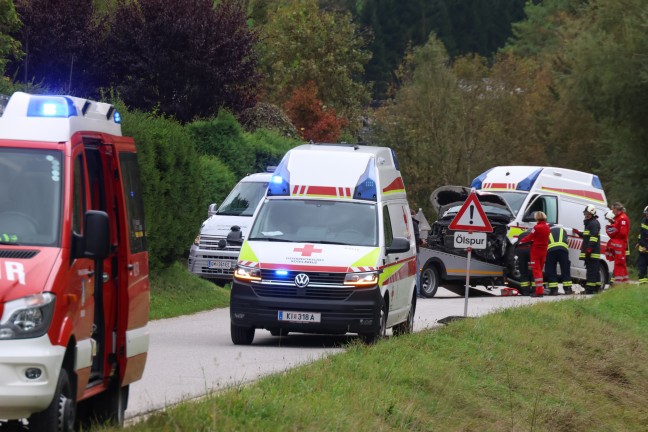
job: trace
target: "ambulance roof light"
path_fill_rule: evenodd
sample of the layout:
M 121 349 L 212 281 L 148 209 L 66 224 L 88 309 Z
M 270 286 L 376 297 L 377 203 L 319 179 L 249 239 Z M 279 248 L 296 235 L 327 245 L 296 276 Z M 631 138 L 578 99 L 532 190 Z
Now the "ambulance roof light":
M 113 118 L 115 123 L 120 124 L 121 122 L 121 116 L 119 112 L 115 110 Z
M 67 118 L 78 115 L 76 107 L 71 99 L 63 96 L 31 96 L 28 106 L 27 113 L 27 117 L 63 118 Z
M 360 177 L 358 182 L 355 187 L 353 197 L 354 199 L 376 201 L 377 199 L 376 175 L 373 160 L 369 160 L 364 173 Z
M 534 171 L 528 176 L 526 178 L 519 182 L 516 189 L 519 190 L 526 191 L 530 191 L 533 185 L 542 171 L 542 168 L 539 168 Z
M 290 157 L 288 153 L 282 160 L 274 172 L 268 185 L 267 194 L 269 196 L 290 196 L 290 173 L 287 168 L 289 157 Z
M 493 168 L 490 169 L 484 172 L 473 180 L 470 186 L 471 188 L 476 189 L 481 189 L 482 187 L 483 182 L 487 175 Z

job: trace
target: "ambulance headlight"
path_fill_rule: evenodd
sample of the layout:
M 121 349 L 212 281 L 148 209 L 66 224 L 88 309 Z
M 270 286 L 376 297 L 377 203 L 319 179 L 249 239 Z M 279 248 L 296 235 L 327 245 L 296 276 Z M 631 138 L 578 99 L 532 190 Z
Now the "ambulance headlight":
M 19 339 L 40 337 L 48 331 L 54 311 L 55 301 L 55 296 L 50 293 L 42 293 L 35 295 L 26 297 L 7 302 L 4 306 L 4 310 L 0 322 L 0 340 L 5 339 Z
M 379 274 L 378 270 L 373 272 L 365 272 L 347 273 L 345 277 L 344 285 L 353 286 L 360 288 L 370 287 L 378 284 Z
M 261 281 L 261 273 L 259 268 L 255 268 L 244 266 L 238 265 L 234 273 L 234 278 L 237 280 L 246 282 L 255 281 Z
M 200 235 L 197 235 L 194 241 L 194 245 L 199 246 L 200 242 Z

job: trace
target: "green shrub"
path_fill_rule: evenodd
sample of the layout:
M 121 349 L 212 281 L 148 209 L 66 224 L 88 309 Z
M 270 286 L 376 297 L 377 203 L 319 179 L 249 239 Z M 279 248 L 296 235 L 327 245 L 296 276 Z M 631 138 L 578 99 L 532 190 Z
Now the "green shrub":
M 215 156 L 228 166 L 238 179 L 253 171 L 255 159 L 254 151 L 243 138 L 243 130 L 234 116 L 226 110 L 220 110 L 217 117 L 209 120 L 197 120 L 185 126 L 195 143 L 196 148 L 200 154 Z
M 243 138 L 253 150 L 255 157 L 254 168 L 256 172 L 264 172 L 268 166 L 275 166 L 279 163 L 286 152 L 297 145 L 301 144 L 300 141 L 288 138 L 273 130 L 260 129 L 252 133 L 246 133 Z
M 138 159 L 142 180 L 150 263 L 152 268 L 159 269 L 167 267 L 185 254 L 195 235 L 195 229 L 205 217 L 205 195 L 201 181 L 201 164 L 192 138 L 182 126 L 174 120 L 138 111 L 128 111 L 123 104 L 116 103 L 122 116 L 122 130 L 124 135 L 133 137 L 138 147 Z
M 221 204 L 227 195 L 237 182 L 236 175 L 224 163 L 214 156 L 203 155 L 200 158 L 200 175 L 202 187 L 205 193 L 204 210 L 207 211 L 207 207 L 212 203 L 216 203 Z

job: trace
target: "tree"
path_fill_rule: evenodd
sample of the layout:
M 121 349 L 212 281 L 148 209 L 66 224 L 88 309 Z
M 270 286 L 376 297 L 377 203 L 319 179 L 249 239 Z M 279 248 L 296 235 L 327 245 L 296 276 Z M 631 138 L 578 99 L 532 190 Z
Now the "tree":
M 301 137 L 307 141 L 337 143 L 340 136 L 341 128 L 346 125 L 346 120 L 337 117 L 334 109 L 326 108 L 322 102 L 317 98 L 318 89 L 314 82 L 310 81 L 304 86 L 294 90 L 293 95 L 284 105 L 285 111 L 300 132 Z
M 95 44 L 101 34 L 99 21 L 94 19 L 93 3 L 86 0 L 15 0 L 16 8 L 23 22 L 23 26 L 17 34 L 25 52 L 25 56 L 10 65 L 9 70 L 18 80 L 24 83 L 34 82 L 42 84 L 53 92 L 83 96 L 87 96 L 94 92 L 97 84 L 94 64 L 95 56 Z
M 16 12 L 13 2 L 10 0 L 0 0 L 0 77 L 4 74 L 7 61 L 12 58 L 19 58 L 22 54 L 20 42 L 11 36 L 20 28 L 21 22 Z
M 268 13 L 269 22 L 261 28 L 262 36 L 260 47 L 261 65 L 264 72 L 266 97 L 272 102 L 281 106 L 290 98 L 295 90 L 311 81 L 315 83 L 318 89 L 317 97 L 328 107 L 333 108 L 339 116 L 347 119 L 352 130 L 359 128 L 359 115 L 363 106 L 370 100 L 368 87 L 362 80 L 365 65 L 371 55 L 364 49 L 365 41 L 358 33 L 349 13 L 326 12 L 319 9 L 315 0 L 293 0 L 278 3 L 272 13 Z
M 172 2 L 164 0 L 119 0 L 110 23 L 110 31 L 104 45 L 105 69 L 110 78 L 110 82 L 128 105 L 145 110 L 157 109 L 184 122 L 200 117 L 208 117 L 217 113 L 222 106 L 236 113 L 255 105 L 257 89 L 256 55 L 253 49 L 258 35 L 247 26 L 245 6 L 235 0 L 222 0 L 215 7 L 213 0 L 179 0 Z
M 648 39 L 646 35 L 646 22 L 648 15 L 648 3 L 641 0 L 592 0 L 586 9 L 576 35 L 567 48 L 567 55 L 571 60 L 569 72 L 562 83 L 564 91 L 591 113 L 600 127 L 601 133 L 596 152 L 591 152 L 583 158 L 595 157 L 600 163 L 604 183 L 608 188 L 608 195 L 613 201 L 620 200 L 628 207 L 630 214 L 639 215 L 648 201 L 648 193 L 644 183 L 648 175 L 648 154 L 645 150 L 648 139 L 648 66 L 645 60 L 648 56 Z

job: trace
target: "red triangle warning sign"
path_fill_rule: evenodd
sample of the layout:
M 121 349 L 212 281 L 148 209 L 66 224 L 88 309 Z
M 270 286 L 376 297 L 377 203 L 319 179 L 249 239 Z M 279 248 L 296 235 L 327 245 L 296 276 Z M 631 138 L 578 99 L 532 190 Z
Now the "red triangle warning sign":
M 470 231 L 477 232 L 492 232 L 493 230 L 491 225 L 483 210 L 476 193 L 472 192 L 470 194 L 450 224 L 448 228 L 452 230 Z

